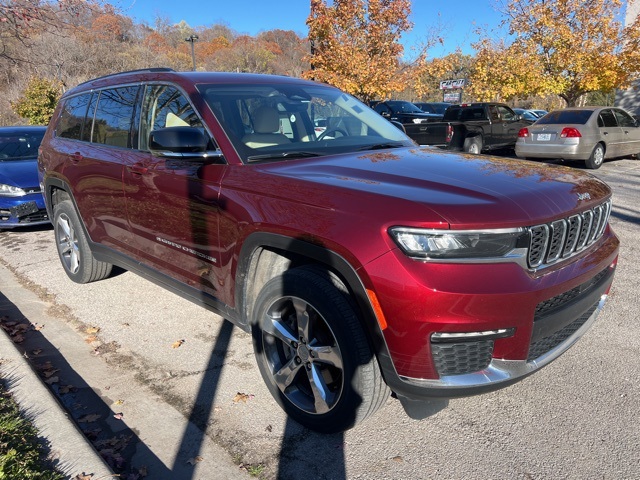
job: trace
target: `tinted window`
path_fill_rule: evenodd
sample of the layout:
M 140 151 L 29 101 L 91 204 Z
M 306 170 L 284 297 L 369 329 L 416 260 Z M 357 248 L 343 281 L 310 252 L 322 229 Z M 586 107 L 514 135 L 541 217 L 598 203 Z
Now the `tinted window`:
M 91 142 L 127 148 L 131 146 L 129 140 L 133 118 L 139 87 L 135 86 L 111 89 L 101 91 L 96 109 Z
M 607 127 L 614 127 L 618 126 L 617 121 L 612 111 L 607 109 L 600 112 L 598 126 Z
M 70 98 L 65 101 L 56 127 L 56 135 L 60 137 L 80 140 L 82 133 L 84 120 L 87 112 L 87 108 L 90 101 L 91 93 Z
M 634 127 L 636 124 L 634 120 L 630 115 L 625 112 L 621 110 L 613 109 L 614 115 L 615 115 L 619 125 L 622 127 Z
M 586 124 L 593 113 L 593 110 L 559 110 L 550 112 L 536 122 L 538 125 L 543 124 Z

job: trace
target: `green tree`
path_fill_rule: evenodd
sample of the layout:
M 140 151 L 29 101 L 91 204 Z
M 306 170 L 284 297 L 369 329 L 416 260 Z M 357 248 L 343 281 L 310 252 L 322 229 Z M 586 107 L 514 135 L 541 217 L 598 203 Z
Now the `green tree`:
M 27 119 L 30 125 L 47 125 L 52 116 L 57 103 L 62 93 L 60 84 L 43 78 L 34 77 L 29 82 L 21 98 L 11 104 L 13 111 L 22 117 Z

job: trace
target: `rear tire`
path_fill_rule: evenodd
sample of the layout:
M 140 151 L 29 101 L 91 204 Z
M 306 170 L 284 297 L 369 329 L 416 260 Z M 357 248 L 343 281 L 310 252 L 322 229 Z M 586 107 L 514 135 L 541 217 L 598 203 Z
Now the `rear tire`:
M 253 322 L 253 335 L 255 356 L 265 383 L 276 401 L 290 417 L 309 429 L 324 433 L 334 433 L 346 430 L 372 415 L 386 402 L 389 392 L 360 322 L 343 286 L 336 277 L 323 269 L 311 265 L 290 270 L 266 283 L 256 299 Z
M 68 277 L 74 282 L 82 284 L 104 279 L 110 275 L 112 268 L 112 264 L 96 260 L 90 248 L 81 223 L 73 204 L 70 200 L 64 200 L 54 205 L 54 230 L 56 245 L 60 260 Z
M 605 151 L 604 146 L 599 142 L 594 148 L 589 159 L 585 161 L 586 167 L 590 169 L 598 169 L 602 165 L 604 161 Z
M 474 154 L 476 155 L 481 153 L 483 145 L 482 137 L 477 136 L 475 137 L 470 137 L 465 139 L 463 147 L 463 151 L 467 153 Z

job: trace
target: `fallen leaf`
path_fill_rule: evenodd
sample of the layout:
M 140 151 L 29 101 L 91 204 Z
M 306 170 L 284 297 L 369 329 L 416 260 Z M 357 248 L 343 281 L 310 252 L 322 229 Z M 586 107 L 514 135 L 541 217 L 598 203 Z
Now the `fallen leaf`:
M 178 340 L 172 344 L 172 348 L 174 348 L 175 349 L 180 347 L 185 341 L 186 340 Z
M 124 400 L 119 400 L 121 399 L 117 400 L 114 403 L 114 405 L 120 405 L 124 404 Z
M 35 331 L 39 331 L 43 329 L 44 329 L 44 325 L 40 325 L 36 323 L 34 325 L 33 323 L 33 328 Z
M 268 425 L 265 430 L 268 432 L 272 432 L 273 427 L 271 426 L 273 425 Z
M 89 423 L 94 422 L 102 417 L 98 414 L 88 414 L 78 419 L 79 424 L 80 423 Z
M 99 332 L 100 331 L 100 327 L 88 327 L 85 329 L 85 333 L 90 334 L 95 334 Z
M 36 356 L 41 354 L 43 350 L 41 349 L 36 349 L 32 351 L 32 354 Z
M 44 382 L 50 385 L 54 384 L 55 383 L 59 382 L 59 378 L 58 376 L 54 376 L 49 378 Z
M 396 456 L 391 459 L 392 460 L 396 462 L 403 462 L 403 457 L 401 456 Z
M 16 334 L 18 335 L 12 336 L 12 341 L 13 339 L 14 343 L 21 343 L 24 341 L 24 337 L 22 335 Z
M 98 338 L 98 337 L 94 335 L 88 337 L 86 337 L 85 340 L 86 343 L 92 343 L 99 339 Z
M 247 394 L 239 392 L 234 396 L 233 402 L 236 403 L 242 402 L 245 403 L 249 400 L 253 399 L 255 395 L 251 394 Z
M 61 394 L 65 394 L 75 389 L 76 388 L 71 385 L 64 385 L 66 386 L 61 386 L 59 389 L 59 393 Z
M 114 418 L 118 420 L 122 420 L 124 416 L 125 415 L 121 412 L 119 413 L 117 413 L 113 415 Z
M 204 461 L 202 460 L 204 459 L 200 456 L 196 456 L 196 457 L 190 459 L 186 462 L 193 466 L 197 463 Z

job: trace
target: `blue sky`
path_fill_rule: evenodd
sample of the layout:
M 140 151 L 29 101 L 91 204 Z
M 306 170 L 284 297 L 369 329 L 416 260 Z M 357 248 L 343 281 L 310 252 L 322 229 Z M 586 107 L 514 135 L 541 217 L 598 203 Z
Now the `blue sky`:
M 308 0 L 189 0 L 184 3 L 174 0 L 119 0 L 118 4 L 126 15 L 133 17 L 138 22 L 153 25 L 156 16 L 166 17 L 175 24 L 184 19 L 191 27 L 223 23 L 239 33 L 244 33 L 254 36 L 262 31 L 274 29 L 292 30 L 304 37 L 307 33 L 306 20 L 310 9 Z M 428 37 L 429 32 L 436 28 L 440 31 L 445 43 L 443 47 L 437 47 L 430 51 L 430 57 L 439 57 L 460 47 L 464 53 L 472 53 L 471 44 L 478 39 L 475 31 L 478 27 L 497 28 L 502 18 L 495 8 L 496 0 L 455 0 L 451 1 L 431 0 L 412 0 L 412 12 L 411 19 L 414 24 L 413 30 L 402 39 L 405 49 L 405 57 L 411 58 L 412 48 Z

